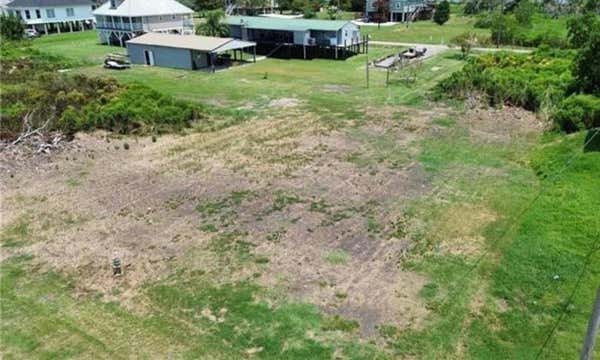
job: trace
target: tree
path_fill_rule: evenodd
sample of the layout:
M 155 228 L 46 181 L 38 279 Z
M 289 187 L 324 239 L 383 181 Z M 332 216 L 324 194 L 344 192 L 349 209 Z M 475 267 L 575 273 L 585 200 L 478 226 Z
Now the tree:
M 291 10 L 296 13 L 299 12 L 303 11 L 302 10 L 305 6 L 307 2 L 304 0 L 292 0 L 291 3 Z
M 282 11 L 292 10 L 292 0 L 278 0 L 277 2 L 280 13 L 284 12 Z
M 331 20 L 335 20 L 337 17 L 339 12 L 338 7 L 333 5 L 329 5 L 327 8 L 327 13 L 329 17 Z
M 460 47 L 463 58 L 466 58 L 469 54 L 472 48 L 477 45 L 478 41 L 477 36 L 474 32 L 466 32 L 459 35 L 452 40 L 452 44 Z
M 365 1 L 361 0 L 350 0 L 349 3 L 349 9 L 343 9 L 355 12 L 362 12 L 364 11 Z
M 241 6 L 245 8 L 248 15 L 256 15 L 257 11 L 258 10 L 264 8 L 267 4 L 266 0 L 242 0 L 241 2 Z
M 197 11 L 201 11 L 214 10 L 222 8 L 223 4 L 223 0 L 194 0 L 193 2 L 194 4 L 193 8 Z
M 508 44 L 512 43 L 515 37 L 517 29 L 517 24 L 513 17 L 507 16 L 498 10 L 494 13 L 492 17 L 490 26 L 491 34 L 491 38 L 496 44 L 498 46 L 502 44 Z
M 228 25 L 220 21 L 225 17 L 225 13 L 221 10 L 214 10 L 206 12 L 205 22 L 197 25 L 196 28 L 196 34 L 209 36 L 224 37 L 229 36 L 230 30 Z
M 535 5 L 528 0 L 521 0 L 516 7 L 514 11 L 515 18 L 518 23 L 523 26 L 530 26 L 532 17 L 535 12 Z
M 573 62 L 572 72 L 578 89 L 586 93 L 600 95 L 600 21 L 594 11 L 589 11 L 572 19 L 568 23 L 570 45 L 578 49 L 577 54 Z
M 448 21 L 450 16 L 450 5 L 448 1 L 444 0 L 438 4 L 434 13 L 433 20 L 433 21 L 439 25 L 442 25 Z
M 8 15 L 0 15 L 0 35 L 3 39 L 14 40 L 23 39 L 25 27 L 21 19 L 13 15 Z
M 376 0 L 375 5 L 374 3 L 375 11 L 374 20 L 379 24 L 383 22 L 387 22 L 389 18 L 389 1 L 387 0 Z
M 302 9 L 303 17 L 307 19 L 308 19 L 316 17 L 316 14 L 312 6 L 307 6 Z
M 592 12 L 587 12 L 572 18 L 567 23 L 569 43 L 572 48 L 583 48 L 588 41 L 591 32 L 596 31 L 600 28 L 600 21 L 596 15 Z

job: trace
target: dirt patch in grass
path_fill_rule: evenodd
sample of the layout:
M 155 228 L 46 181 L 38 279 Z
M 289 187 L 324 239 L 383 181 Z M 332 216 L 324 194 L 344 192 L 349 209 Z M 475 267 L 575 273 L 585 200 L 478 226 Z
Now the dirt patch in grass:
M 456 255 L 471 256 L 479 254 L 485 244 L 485 239 L 482 234 L 485 227 L 493 222 L 497 220 L 497 215 L 490 209 L 480 206 L 466 204 L 449 207 L 438 222 L 433 231 L 439 239 L 439 247 L 442 252 L 449 254 Z
M 268 105 L 269 107 L 286 108 L 292 108 L 297 106 L 301 103 L 298 99 L 294 98 L 281 98 L 279 99 L 271 100 Z
M 468 129 L 472 136 L 487 142 L 500 142 L 505 143 L 519 139 L 523 139 L 540 133 L 548 126 L 533 113 L 524 109 L 515 107 L 506 106 L 501 109 L 485 108 L 475 108 L 467 111 L 461 122 Z
M 402 259 L 410 249 L 411 238 L 397 235 L 396 222 L 403 214 L 406 204 L 428 192 L 431 187 L 419 163 L 412 160 L 411 143 L 428 134 L 428 124 L 439 112 L 419 112 L 408 120 L 394 119 L 398 109 L 386 109 L 386 115 L 365 122 L 352 129 L 328 130 L 316 117 L 290 108 L 284 117 L 268 116 L 209 133 L 196 133 L 185 136 L 162 136 L 155 142 L 148 138 L 106 139 L 105 134 L 79 135 L 77 141 L 95 156 L 81 155 L 76 151 L 57 157 L 53 165 L 39 170 L 23 167 L 13 178 L 2 174 L 3 198 L 1 212 L 14 220 L 26 212 L 38 220 L 44 213 L 69 214 L 83 221 L 66 226 L 64 220 L 53 219 L 44 227 L 33 223 L 31 235 L 37 240 L 7 249 L 6 256 L 24 253 L 33 254 L 40 265 L 74 275 L 78 294 L 100 293 L 106 300 L 118 300 L 131 308 L 139 307 L 134 300 L 142 284 L 162 279 L 179 270 L 205 272 L 218 283 L 249 279 L 282 290 L 299 301 L 311 302 L 330 314 L 357 321 L 362 336 L 376 336 L 378 325 L 389 324 L 401 328 L 420 328 L 428 312 L 418 294 L 428 279 L 420 275 L 399 269 Z M 113 257 L 120 257 L 124 265 L 124 276 L 113 278 L 110 264 Z M 344 261 L 326 261 L 326 255 L 334 251 L 344 252 Z M 347 158 L 357 153 L 360 164 Z M 394 161 L 405 154 L 408 161 Z M 125 141 L 130 145 L 129 151 L 122 148 Z

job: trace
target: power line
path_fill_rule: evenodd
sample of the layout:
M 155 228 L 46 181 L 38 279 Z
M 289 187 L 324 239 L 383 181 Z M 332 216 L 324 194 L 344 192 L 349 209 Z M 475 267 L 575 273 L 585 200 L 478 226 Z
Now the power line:
M 564 305 L 560 315 L 557 320 L 552 327 L 551 330 L 546 337 L 544 342 L 542 346 L 536 355 L 536 359 L 539 359 L 548 345 L 558 327 L 564 318 L 567 313 L 568 308 L 572 301 L 578 289 L 585 274 L 591 258 L 596 251 L 600 250 L 599 243 L 600 245 L 600 233 L 594 242 L 594 244 L 588 253 L 585 258 L 583 267 L 578 277 L 575 285 L 567 301 Z
M 482 253 L 475 261 L 458 281 L 453 282 L 452 287 L 466 279 L 496 245 L 501 240 L 509 233 L 520 220 L 525 213 L 530 210 L 538 199 L 547 191 L 547 187 L 543 186 L 529 204 L 522 209 L 512 221 L 490 246 L 482 252 Z M 547 182 L 553 182 L 572 165 L 576 158 L 580 156 L 580 152 L 577 152 L 566 161 L 562 169 L 555 173 Z M 600 128 L 593 129 L 590 129 L 595 131 L 593 135 L 584 143 L 583 148 L 585 149 L 594 139 L 600 132 Z M 440 304 L 440 307 L 444 305 L 453 291 L 448 291 Z M 590 252 L 590 257 L 596 249 L 593 246 L 593 251 Z M 545 343 L 550 340 L 548 338 Z

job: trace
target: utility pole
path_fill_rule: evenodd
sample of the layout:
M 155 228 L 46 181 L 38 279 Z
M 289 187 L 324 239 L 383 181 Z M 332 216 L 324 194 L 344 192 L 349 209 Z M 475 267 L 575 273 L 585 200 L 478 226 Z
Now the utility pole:
M 366 87 L 369 88 L 369 65 L 368 56 L 368 52 L 366 52 L 366 83 Z
M 587 332 L 582 350 L 580 360 L 591 360 L 593 354 L 595 342 L 598 336 L 598 332 L 600 327 L 600 284 L 598 287 L 595 301 L 591 317 L 589 321 Z

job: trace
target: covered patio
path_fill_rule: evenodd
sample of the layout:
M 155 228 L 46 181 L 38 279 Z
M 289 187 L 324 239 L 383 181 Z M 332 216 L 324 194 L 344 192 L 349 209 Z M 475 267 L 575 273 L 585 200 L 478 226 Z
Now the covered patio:
M 256 63 L 256 43 L 252 42 L 235 39 L 229 42 L 228 42 L 211 52 L 210 63 L 211 71 L 215 72 L 216 70 L 246 63 Z

